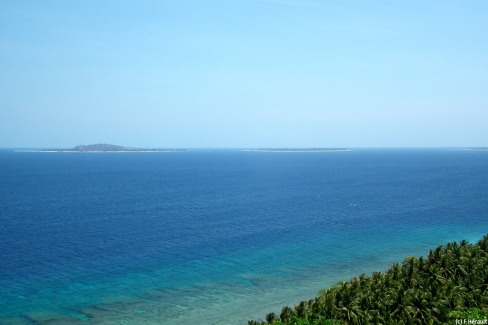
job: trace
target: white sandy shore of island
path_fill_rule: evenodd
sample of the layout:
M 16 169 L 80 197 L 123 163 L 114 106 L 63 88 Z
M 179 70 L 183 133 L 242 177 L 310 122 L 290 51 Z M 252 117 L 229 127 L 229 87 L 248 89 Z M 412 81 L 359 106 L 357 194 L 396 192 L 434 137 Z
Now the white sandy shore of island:
M 311 150 L 303 149 L 295 149 L 297 150 L 291 149 L 245 149 L 242 151 L 251 152 L 349 152 L 352 150 L 348 149 L 309 149 Z
M 135 151 L 137 150 L 129 151 L 82 151 L 60 150 L 15 150 L 15 152 L 29 152 L 50 153 L 149 153 L 160 152 L 164 153 L 175 152 L 182 152 L 179 150 L 145 150 Z

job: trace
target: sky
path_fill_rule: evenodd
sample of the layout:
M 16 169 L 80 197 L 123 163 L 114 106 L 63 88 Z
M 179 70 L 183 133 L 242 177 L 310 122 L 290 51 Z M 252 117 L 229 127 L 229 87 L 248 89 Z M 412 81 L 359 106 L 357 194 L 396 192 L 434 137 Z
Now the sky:
M 79 1 L 48 0 L 2 0 L 0 4 L 0 147 L 31 148 L 69 148 L 81 144 L 104 143 L 138 147 L 165 148 L 352 147 L 445 147 L 488 146 L 488 1 L 412 0 L 408 1 L 282 0 L 90 0 Z

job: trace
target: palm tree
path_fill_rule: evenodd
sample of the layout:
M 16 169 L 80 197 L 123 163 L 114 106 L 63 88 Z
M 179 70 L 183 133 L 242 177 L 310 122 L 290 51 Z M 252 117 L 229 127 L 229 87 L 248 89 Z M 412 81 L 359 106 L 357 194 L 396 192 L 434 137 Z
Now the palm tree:
M 272 324 L 277 318 L 276 314 L 272 312 L 266 315 L 266 321 L 270 324 Z
M 368 276 L 363 274 L 346 282 L 342 282 L 331 288 L 324 290 L 314 299 L 301 302 L 293 308 L 283 307 L 279 318 L 273 313 L 267 314 L 266 319 L 269 324 L 330 324 L 330 320 L 336 320 L 345 324 L 443 324 L 449 322 L 453 315 L 467 315 L 467 310 L 477 311 L 479 315 L 486 315 L 488 311 L 488 234 L 475 245 L 470 244 L 466 241 L 440 246 L 430 251 L 427 258 L 410 257 L 405 259 L 402 264 L 394 263 L 385 273 L 375 272 Z M 265 324 L 261 322 L 249 322 L 250 325 Z

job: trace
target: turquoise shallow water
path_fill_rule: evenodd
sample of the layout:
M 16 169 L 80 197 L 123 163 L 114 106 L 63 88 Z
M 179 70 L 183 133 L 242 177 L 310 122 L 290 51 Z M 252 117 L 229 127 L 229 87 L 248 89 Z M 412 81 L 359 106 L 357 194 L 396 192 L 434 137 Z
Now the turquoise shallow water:
M 384 269 L 407 256 L 425 254 L 437 245 L 466 238 L 474 242 L 488 231 L 488 152 L 450 149 L 417 150 L 355 150 L 351 152 L 309 153 L 248 152 L 234 151 L 110 154 L 83 154 L 0 152 L 0 324 L 63 324 L 67 323 L 112 324 L 245 324 L 248 319 L 263 318 L 267 312 L 313 297 L 320 289 L 355 275 Z

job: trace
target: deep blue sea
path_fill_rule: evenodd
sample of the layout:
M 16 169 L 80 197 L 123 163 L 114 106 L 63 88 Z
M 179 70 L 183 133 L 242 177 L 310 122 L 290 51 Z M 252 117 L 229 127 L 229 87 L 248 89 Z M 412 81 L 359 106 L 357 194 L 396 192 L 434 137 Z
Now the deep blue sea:
M 349 152 L 251 152 L 235 150 L 222 150 L 146 153 L 61 153 L 0 151 L 0 324 L 246 324 L 248 319 L 263 319 L 269 311 L 279 311 L 283 305 L 314 297 L 321 289 L 360 274 L 383 270 L 407 256 L 424 255 L 439 244 L 464 239 L 474 242 L 488 232 L 488 151 L 452 149 L 360 149 Z

